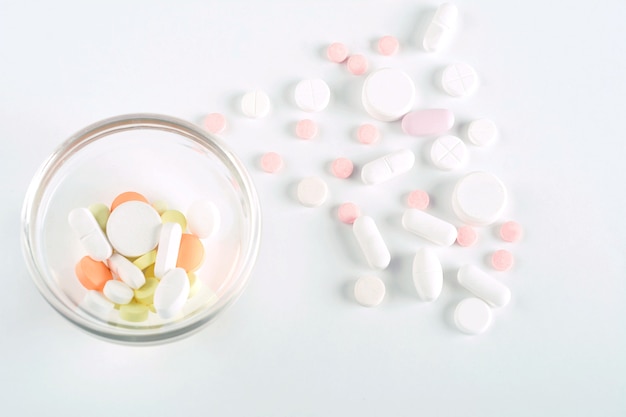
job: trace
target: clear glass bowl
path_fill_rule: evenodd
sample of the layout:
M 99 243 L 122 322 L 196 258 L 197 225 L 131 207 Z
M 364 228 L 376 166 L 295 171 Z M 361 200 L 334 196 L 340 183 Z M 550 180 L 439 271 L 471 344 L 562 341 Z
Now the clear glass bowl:
M 35 175 L 26 194 L 22 214 L 22 240 L 23 252 L 33 280 L 49 304 L 68 320 L 85 331 L 108 340 L 132 344 L 161 343 L 188 335 L 214 319 L 242 293 L 258 253 L 261 225 L 260 208 L 255 188 L 243 164 L 219 140 L 195 125 L 172 117 L 152 114 L 133 114 L 115 117 L 96 123 L 80 131 L 66 141 L 44 162 Z M 163 201 L 171 208 L 184 212 L 193 201 L 206 198 L 216 203 L 221 215 L 221 225 L 216 235 L 203 241 L 206 254 L 203 266 L 196 272 L 198 285 L 179 316 L 170 320 L 163 320 L 151 312 L 148 320 L 137 323 L 123 321 L 115 309 L 103 315 L 83 308 L 83 300 L 87 292 L 80 284 L 74 273 L 75 264 L 86 254 L 66 219 L 72 209 L 98 203 L 110 204 L 116 195 L 125 191 L 138 191 L 151 201 Z

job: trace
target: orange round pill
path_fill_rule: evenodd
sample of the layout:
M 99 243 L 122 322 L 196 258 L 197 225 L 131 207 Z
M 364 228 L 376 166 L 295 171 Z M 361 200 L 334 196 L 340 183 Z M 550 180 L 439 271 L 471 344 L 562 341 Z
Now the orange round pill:
M 130 201 L 141 201 L 147 203 L 149 202 L 143 195 L 136 192 L 128 191 L 130 192 L 125 192 L 118 195 L 113 201 L 111 205 L 111 210 L 112 212 L 115 208 L 123 203 Z
M 108 267 L 102 262 L 96 261 L 88 256 L 84 256 L 76 265 L 75 272 L 79 280 L 84 287 L 89 290 L 96 290 L 101 291 L 107 281 L 112 279 L 112 274 Z
M 183 234 L 181 239 L 176 267 L 183 268 L 187 273 L 197 270 L 201 265 L 203 261 L 205 252 L 204 247 L 199 238 L 191 234 Z

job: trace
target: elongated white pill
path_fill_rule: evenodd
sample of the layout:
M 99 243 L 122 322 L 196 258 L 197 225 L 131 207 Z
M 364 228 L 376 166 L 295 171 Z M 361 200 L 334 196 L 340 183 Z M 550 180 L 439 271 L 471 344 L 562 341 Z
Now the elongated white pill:
M 154 294 L 154 306 L 157 313 L 161 318 L 168 319 L 173 317 L 181 310 L 188 298 L 190 287 L 189 280 L 184 269 L 180 268 L 176 268 L 171 270 L 162 278 L 157 287 Z
M 361 170 L 361 176 L 363 183 L 371 185 L 378 184 L 389 180 L 409 171 L 413 166 L 415 162 L 415 156 L 413 152 L 407 149 L 394 152 L 369 162 L 364 165 Z
M 510 289 L 497 280 L 473 265 L 464 265 L 459 270 L 457 276 L 458 282 L 465 288 L 476 296 L 482 299 L 491 305 L 497 307 L 504 307 L 509 303 L 511 296 Z
M 134 295 L 134 291 L 127 285 L 123 281 L 113 280 L 108 280 L 103 289 L 103 293 L 107 299 L 116 304 L 122 305 L 127 304 L 131 301 Z
M 445 246 L 449 246 L 453 244 L 457 237 L 457 229 L 451 224 L 445 221 L 418 209 L 406 209 L 402 218 L 403 227 L 407 230 L 421 237 L 439 245 Z
M 414 258 L 412 271 L 414 284 L 416 288 L 419 297 L 424 301 L 433 301 L 437 299 L 441 293 L 443 285 L 443 273 L 441 264 L 437 256 L 434 251 L 428 248 L 419 248 Z
M 391 257 L 388 249 L 382 237 L 376 224 L 372 218 L 368 216 L 360 216 L 353 222 L 353 232 L 360 247 L 370 267 L 380 269 L 384 269 L 389 265 Z
M 89 256 L 96 261 L 103 261 L 109 258 L 112 254 L 112 248 L 104 233 L 92 213 L 86 208 L 76 208 L 69 213 L 68 218 L 68 222 L 81 242 L 81 244 Z
M 137 289 L 144 285 L 145 281 L 145 277 L 142 271 L 130 261 L 123 256 L 116 253 L 109 258 L 107 262 L 111 271 L 132 289 Z
M 443 3 L 437 10 L 424 35 L 423 44 L 425 51 L 430 52 L 436 51 L 448 44 L 454 33 L 457 25 L 458 11 L 457 7 L 453 4 L 449 3 Z
M 162 225 L 159 243 L 158 245 L 154 268 L 154 273 L 156 278 L 161 278 L 168 272 L 176 267 L 182 234 L 182 229 L 179 223 L 173 222 L 169 222 Z

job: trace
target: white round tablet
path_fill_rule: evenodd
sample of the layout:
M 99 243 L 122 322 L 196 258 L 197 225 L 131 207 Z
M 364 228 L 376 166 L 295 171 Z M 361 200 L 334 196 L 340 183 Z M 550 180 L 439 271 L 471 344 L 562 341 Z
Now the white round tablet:
M 386 290 L 383 281 L 377 277 L 371 276 L 366 276 L 358 279 L 355 285 L 354 292 L 356 301 L 360 304 L 367 307 L 374 307 L 380 304 L 384 298 Z
M 187 211 L 187 224 L 190 232 L 200 238 L 207 238 L 212 236 L 219 229 L 220 221 L 220 214 L 216 205 L 210 201 L 206 200 L 198 200 L 191 204 Z
M 330 89 L 326 82 L 320 79 L 307 79 L 299 82 L 296 86 L 294 96 L 297 106 L 301 109 L 308 112 L 316 112 L 324 110 L 328 106 L 330 99 Z
M 260 118 L 265 117 L 269 113 L 270 109 L 270 101 L 268 96 L 263 90 L 257 90 L 246 93 L 242 98 L 241 107 L 243 114 L 251 118 Z
M 474 69 L 469 65 L 465 63 L 456 63 L 448 66 L 443 70 L 441 81 L 441 85 L 445 92 L 454 97 L 463 97 L 471 94 L 478 88 L 478 77 Z
M 492 144 L 497 138 L 497 127 L 493 121 L 484 117 L 483 119 L 473 120 L 468 126 L 467 131 L 467 135 L 470 142 L 477 146 L 484 146 Z
M 362 93 L 362 102 L 365 109 L 372 117 L 382 121 L 393 121 L 399 119 L 411 110 L 414 103 L 416 94 L 414 84 L 410 77 L 404 72 L 400 70 L 388 68 L 384 68 L 373 72 L 367 77 L 364 83 Z
M 477 298 L 470 297 L 463 300 L 456 307 L 454 315 L 454 320 L 457 328 L 463 332 L 470 334 L 480 334 L 486 332 L 492 321 L 492 312 L 490 307 L 483 301 Z
M 297 190 L 297 197 L 301 204 L 310 207 L 317 207 L 324 203 L 328 194 L 328 186 L 320 177 L 309 177 L 301 180 L 298 185 Z
M 498 177 L 490 173 L 484 172 L 472 172 L 459 180 L 454 189 L 452 196 L 452 206 L 455 213 L 461 221 L 474 226 L 485 226 L 493 223 L 499 219 L 506 205 L 507 199 L 507 192 L 505 187 Z
M 141 201 L 128 201 L 118 206 L 111 213 L 107 222 L 106 233 L 109 240 L 114 249 L 122 255 L 128 257 L 135 257 L 140 256 L 154 249 L 157 245 L 159 240 L 161 224 L 161 219 L 157 211 L 150 205 Z
M 444 170 L 452 170 L 460 168 L 466 164 L 468 157 L 467 147 L 462 140 L 454 136 L 448 135 L 437 138 L 432 145 L 430 155 L 432 163 L 437 167 Z

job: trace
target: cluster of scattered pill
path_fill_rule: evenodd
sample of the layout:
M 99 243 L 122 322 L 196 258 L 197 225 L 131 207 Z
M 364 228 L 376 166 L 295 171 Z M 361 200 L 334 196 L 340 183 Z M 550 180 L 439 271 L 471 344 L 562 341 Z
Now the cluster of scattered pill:
M 407 136 L 436 137 L 430 148 L 429 156 L 433 166 L 444 171 L 459 170 L 466 165 L 470 154 L 465 141 L 448 133 L 455 123 L 453 111 L 439 108 L 414 110 L 416 90 L 413 80 L 405 71 L 393 68 L 382 68 L 370 71 L 363 83 L 361 101 L 364 109 L 373 118 L 382 122 L 400 122 L 402 130 Z M 463 225 L 458 227 L 427 212 L 430 197 L 424 190 L 413 190 L 409 194 L 401 223 L 404 228 L 437 246 L 446 247 L 456 243 L 464 248 L 477 242 L 476 227 L 490 226 L 499 221 L 507 203 L 507 191 L 501 180 L 490 172 L 476 171 L 467 174 L 458 180 L 451 197 L 452 210 Z M 458 270 L 457 281 L 475 296 L 460 301 L 455 312 L 455 323 L 461 331 L 471 334 L 483 333 L 492 322 L 492 307 L 504 307 L 510 300 L 510 291 L 505 285 L 474 265 L 465 265 Z M 339 205 L 337 215 L 340 221 L 349 224 L 369 266 L 377 270 L 385 269 L 390 263 L 391 255 L 374 219 L 362 214 L 358 206 L 350 201 Z M 426 246 L 418 250 L 413 260 L 413 281 L 419 298 L 430 303 L 439 297 L 443 286 L 442 266 L 435 252 Z M 415 163 L 415 153 L 409 149 L 401 149 L 375 159 L 360 167 L 360 176 L 363 183 L 370 185 L 381 184 L 410 171 Z M 433 52 L 443 48 L 451 39 L 456 27 L 458 11 L 454 4 L 446 3 L 439 7 L 424 33 L 422 42 L 424 51 Z M 476 72 L 469 64 L 458 62 L 447 65 L 439 75 L 439 88 L 452 97 L 467 97 L 477 90 L 480 81 Z M 319 112 L 328 107 L 332 91 L 323 79 L 306 79 L 298 83 L 294 91 L 294 102 L 304 112 Z M 344 44 L 335 41 L 327 47 L 327 57 L 330 61 L 343 64 L 352 75 L 368 74 L 368 59 L 362 54 L 351 54 Z M 297 199 L 303 206 L 314 207 L 322 205 L 328 197 L 328 185 L 321 177 L 306 177 L 297 184 Z M 385 284 L 376 276 L 364 276 L 357 280 L 354 290 L 355 299 L 364 306 L 376 307 L 385 297 Z M 477 119 L 468 124 L 465 134 L 467 141 L 478 147 L 490 145 L 496 141 L 498 134 L 496 124 L 489 119 Z M 265 92 L 257 90 L 244 95 L 241 104 L 242 114 L 256 119 L 265 116 L 270 112 L 270 99 Z M 522 227 L 513 220 L 500 224 L 499 235 L 506 242 L 516 242 L 522 237 Z M 365 145 L 379 141 L 380 133 L 375 125 L 366 122 L 357 128 L 357 140 Z M 354 165 L 349 158 L 338 158 L 332 162 L 330 170 L 336 178 L 348 178 L 353 174 Z M 314 139 L 318 132 L 317 123 L 307 118 L 296 123 L 295 136 L 305 140 Z M 508 250 L 496 250 L 491 257 L 491 266 L 498 271 L 508 270 L 513 264 L 513 255 Z M 284 166 L 282 158 L 277 152 L 269 152 L 261 157 L 260 166 L 265 172 L 276 173 Z M 388 56 L 397 53 L 400 43 L 394 36 L 383 36 L 378 42 L 377 49 L 380 54 Z M 218 112 L 206 117 L 205 128 L 214 133 L 222 133 L 226 121 L 217 124 L 215 120 L 225 120 Z
M 129 322 L 141 322 L 147 320 L 151 311 L 162 319 L 172 319 L 178 315 L 187 301 L 193 294 L 197 281 L 195 273 L 203 264 L 205 250 L 201 239 L 210 238 L 219 227 L 220 215 L 216 206 L 210 201 L 198 200 L 189 206 L 186 217 L 180 210 L 167 209 L 167 204 L 163 202 L 150 203 L 142 194 L 131 191 L 118 195 L 111 204 L 110 208 L 100 203 L 73 209 L 68 216 L 68 221 L 86 254 L 76 263 L 75 272 L 78 279 L 87 292 L 81 307 L 94 314 L 107 317 L 116 308 L 119 312 L 119 318 Z

